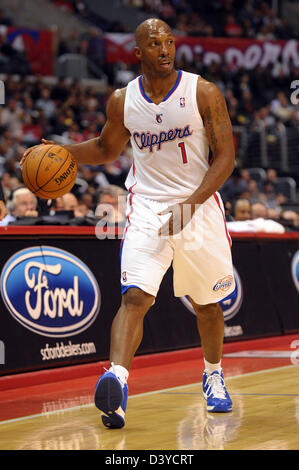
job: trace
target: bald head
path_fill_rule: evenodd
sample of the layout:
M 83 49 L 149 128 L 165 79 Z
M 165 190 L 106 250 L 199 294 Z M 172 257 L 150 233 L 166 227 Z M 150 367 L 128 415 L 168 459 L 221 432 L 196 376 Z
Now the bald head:
M 239 199 L 235 202 L 234 211 L 234 220 L 237 221 L 247 220 L 251 219 L 251 205 L 248 199 Z
M 159 78 L 171 78 L 172 81 L 176 76 L 176 72 L 174 69 L 175 55 L 176 51 L 175 44 L 175 40 L 171 29 L 167 23 L 159 19 L 148 19 L 143 22 L 137 27 L 135 35 L 136 43 L 134 50 L 135 54 L 141 65 L 143 77 Z
M 152 35 L 164 33 L 167 34 L 172 34 L 172 31 L 168 24 L 162 20 L 154 18 L 143 21 L 137 28 L 135 34 L 136 45 L 139 47 L 142 47 L 144 41 L 148 39 Z

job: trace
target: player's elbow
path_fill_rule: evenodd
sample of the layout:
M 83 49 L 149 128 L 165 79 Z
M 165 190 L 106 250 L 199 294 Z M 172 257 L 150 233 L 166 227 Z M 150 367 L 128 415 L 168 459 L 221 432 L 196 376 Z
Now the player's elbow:
M 93 163 L 97 165 L 98 164 L 104 164 L 112 161 L 116 159 L 118 157 L 117 156 L 113 154 L 110 150 L 103 145 L 103 143 L 100 138 L 98 139 L 97 139 L 95 152 L 93 154 Z

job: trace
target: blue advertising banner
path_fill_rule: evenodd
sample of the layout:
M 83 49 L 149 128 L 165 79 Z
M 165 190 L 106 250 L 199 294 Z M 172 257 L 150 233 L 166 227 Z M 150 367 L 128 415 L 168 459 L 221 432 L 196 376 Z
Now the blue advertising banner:
M 49 233 L 34 235 L 35 227 L 27 227 L 27 235 L 2 235 L 0 256 L 1 268 L 0 280 L 1 290 L 0 304 L 1 322 L 0 342 L 1 348 L 0 375 L 4 375 L 53 367 L 106 360 L 109 356 L 110 328 L 121 302 L 119 257 L 120 251 L 120 239 L 98 240 L 93 234 L 91 226 L 84 236 L 79 235 L 80 229 L 73 227 L 64 233 L 62 226 L 55 233 L 55 227 L 47 228 Z M 247 236 L 233 239 L 232 249 L 236 290 L 221 302 L 225 325 L 225 342 L 230 341 L 278 335 L 299 331 L 299 237 L 283 237 L 265 238 Z M 200 346 L 200 338 L 197 331 L 195 314 L 187 298 L 175 298 L 173 292 L 172 268 L 170 268 L 163 279 L 157 298 L 144 320 L 144 336 L 137 354 L 145 354 Z

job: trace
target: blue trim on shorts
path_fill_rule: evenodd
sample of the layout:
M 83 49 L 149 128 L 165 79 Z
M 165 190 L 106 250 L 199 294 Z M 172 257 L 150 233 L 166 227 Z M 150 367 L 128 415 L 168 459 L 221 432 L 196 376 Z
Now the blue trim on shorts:
M 125 286 L 121 285 L 121 294 L 123 295 L 128 289 L 133 287 L 137 288 L 141 290 L 143 290 L 142 288 L 136 285 L 131 285 Z

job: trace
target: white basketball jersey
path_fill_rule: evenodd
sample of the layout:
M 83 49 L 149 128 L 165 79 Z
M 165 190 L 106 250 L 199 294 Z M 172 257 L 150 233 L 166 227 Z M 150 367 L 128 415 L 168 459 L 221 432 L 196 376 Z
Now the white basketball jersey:
M 165 97 L 161 103 L 157 105 L 150 100 L 144 91 L 141 75 L 127 85 L 124 110 L 124 124 L 131 134 L 131 142 L 134 160 L 126 181 L 126 187 L 133 194 L 138 194 L 150 199 L 163 202 L 175 201 L 180 202 L 186 199 L 197 189 L 209 167 L 209 145 L 202 119 L 199 113 L 196 99 L 197 75 L 187 72 L 178 71 L 177 79 L 174 86 Z

